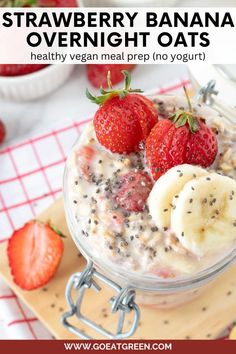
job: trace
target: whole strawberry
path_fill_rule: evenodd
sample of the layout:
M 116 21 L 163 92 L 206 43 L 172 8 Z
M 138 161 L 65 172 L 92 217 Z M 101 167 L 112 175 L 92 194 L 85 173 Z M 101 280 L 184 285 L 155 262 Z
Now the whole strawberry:
M 46 67 L 48 65 L 42 64 L 0 64 L 0 76 L 17 76 L 26 75 L 37 71 L 42 69 Z
M 185 89 L 185 91 L 189 106 L 189 111 L 178 110 L 175 114 L 168 119 L 164 119 L 158 122 L 152 130 L 146 142 L 146 157 L 147 163 L 152 173 L 154 179 L 156 180 L 168 170 L 174 166 L 187 163 L 188 164 L 199 165 L 203 167 L 208 167 L 213 163 L 216 157 L 218 149 L 216 136 L 212 130 L 205 124 L 204 120 L 194 114 L 189 98 Z
M 124 89 L 118 90 L 113 90 L 110 78 L 110 73 L 108 73 L 108 90 L 100 89 L 101 96 L 96 97 L 91 95 L 88 90 L 86 92 L 87 96 L 92 102 L 100 105 L 100 106 L 95 115 L 94 122 L 95 133 L 100 144 L 114 153 L 124 153 L 128 154 L 139 149 L 140 143 L 145 142 L 151 130 L 158 121 L 157 112 L 152 102 L 145 97 L 137 93 L 141 92 L 141 90 L 132 90 L 130 86 L 131 79 L 129 71 L 122 71 L 125 78 L 125 85 Z
M 75 0 L 36 0 L 37 2 L 37 6 L 40 7 L 77 7 L 77 1 Z
M 108 88 L 107 81 L 107 72 L 110 71 L 113 85 L 120 83 L 123 79 L 122 70 L 126 70 L 130 71 L 136 66 L 133 64 L 88 64 L 87 67 L 87 75 L 88 79 L 94 87 L 98 88 L 102 87 L 104 88 Z
M 2 0 L 0 4 L 2 8 L 3 7 L 76 7 L 78 6 L 76 0 Z
M 5 126 L 1 120 L 0 121 L 0 143 L 1 145 L 4 141 L 6 136 L 6 131 Z
M 78 7 L 77 0 L 2 0 L 0 3 L 0 7 Z M 0 76 L 18 76 L 25 75 L 41 70 L 48 65 L 42 64 L 0 64 Z

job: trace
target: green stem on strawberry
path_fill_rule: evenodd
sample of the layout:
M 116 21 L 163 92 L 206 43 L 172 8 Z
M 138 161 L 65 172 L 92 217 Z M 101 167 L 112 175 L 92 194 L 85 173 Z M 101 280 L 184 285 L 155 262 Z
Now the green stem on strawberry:
M 197 117 L 194 116 L 194 114 L 189 96 L 185 87 L 183 87 L 187 101 L 188 105 L 189 111 L 186 111 L 182 109 L 180 109 L 173 115 L 168 118 L 173 121 L 175 124 L 177 128 L 178 128 L 187 124 L 189 125 L 190 130 L 193 134 L 197 132 L 199 128 L 198 121 Z
M 111 91 L 112 87 L 111 74 L 110 69 L 107 74 L 107 81 L 108 87 Z
M 45 222 L 37 219 L 34 219 L 33 222 L 36 222 L 42 225 L 47 225 L 57 234 L 62 238 L 66 238 L 66 235 L 63 234 L 62 231 L 61 231 L 55 226 L 56 225 L 52 223 L 50 219 L 49 220 Z
M 187 90 L 185 86 L 183 86 L 184 91 L 188 104 L 189 110 L 192 114 L 193 112 L 193 111 L 189 95 L 188 94 Z
M 118 96 L 122 99 L 131 93 L 142 93 L 143 91 L 139 89 L 131 89 L 130 85 L 131 83 L 131 77 L 130 73 L 126 70 L 123 70 L 122 73 L 124 76 L 125 81 L 125 85 L 123 89 L 120 89 L 114 90 L 112 86 L 111 75 L 109 70 L 107 76 L 108 90 L 104 90 L 101 86 L 100 90 L 101 96 L 95 96 L 90 93 L 88 89 L 86 89 L 86 95 L 89 100 L 93 103 L 100 105 L 104 104 L 105 102 L 113 97 Z
M 61 238 L 66 238 L 66 237 L 54 224 L 50 221 L 49 220 L 48 224 L 52 230 L 56 232 Z

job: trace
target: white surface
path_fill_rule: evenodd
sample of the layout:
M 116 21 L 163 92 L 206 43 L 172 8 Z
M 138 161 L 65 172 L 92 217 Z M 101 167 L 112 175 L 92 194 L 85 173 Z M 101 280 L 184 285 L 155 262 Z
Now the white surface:
M 7 339 L 7 334 L 6 334 L 3 326 L 0 320 L 0 339 Z
M 49 94 L 63 84 L 68 77 L 71 73 L 73 69 L 73 65 L 50 65 L 40 70 L 39 70 L 30 74 L 11 77 L 0 76 L 0 97 L 10 100 L 21 101 L 25 101 L 39 98 L 46 94 Z
M 177 7 L 215 7 L 223 7 L 232 6 L 232 7 L 236 6 L 236 0 L 223 0 L 225 1 L 219 0 L 128 0 L 130 1 L 124 0 L 82 0 L 85 7 L 92 6 L 106 6 L 113 7 L 117 6 L 142 7 L 140 6 L 147 7 L 170 7 L 168 6 Z
M 41 99 L 25 103 L 20 103 L 8 101 L 0 100 L 0 118 L 5 122 L 8 132 L 7 143 L 12 143 L 22 139 L 31 135 L 33 131 L 41 132 L 51 124 L 57 121 L 64 120 L 75 120 L 82 117 L 87 118 L 93 115 L 98 106 L 89 102 L 85 95 L 85 90 L 87 86 L 93 92 L 97 91 L 88 83 L 86 76 L 84 65 L 78 65 L 66 83 L 55 92 Z M 187 78 L 187 67 L 183 65 L 139 65 L 134 69 L 132 77 L 132 87 L 147 90 L 157 87 L 177 79 Z

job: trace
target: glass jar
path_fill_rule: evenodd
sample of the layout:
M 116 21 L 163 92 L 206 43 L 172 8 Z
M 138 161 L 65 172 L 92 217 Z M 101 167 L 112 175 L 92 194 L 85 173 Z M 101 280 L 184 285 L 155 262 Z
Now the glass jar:
M 192 85 L 196 91 L 200 90 L 203 85 L 209 80 L 209 82 L 213 80 L 217 83 L 217 87 L 219 91 L 217 95 L 217 99 L 214 103 L 214 107 L 225 116 L 230 118 L 236 120 L 236 65 L 205 64 L 188 64 L 188 70 Z M 211 105 L 213 102 L 206 102 Z
M 200 294 L 226 269 L 236 261 L 236 248 L 219 261 L 206 269 L 194 274 L 173 278 L 163 279 L 151 274 L 139 274 L 124 268 L 116 264 L 102 258 L 93 250 L 85 238 L 82 234 L 69 203 L 69 187 L 68 169 L 66 165 L 64 177 L 64 202 L 66 218 L 70 233 L 75 243 L 89 264 L 82 274 L 77 274 L 73 280 L 69 282 L 67 290 L 67 300 L 72 310 L 68 313 L 63 315 L 63 323 L 71 330 L 85 338 L 87 338 L 73 328 L 70 328 L 67 319 L 75 310 L 76 306 L 68 292 L 71 290 L 72 282 L 79 289 L 84 286 L 88 287 L 94 284 L 92 279 L 94 275 L 119 292 L 115 300 L 120 301 L 118 307 L 122 308 L 122 301 L 125 308 L 126 304 L 130 310 L 136 310 L 137 321 L 139 317 L 139 311 L 136 304 L 145 305 L 155 308 L 168 308 L 177 306 L 193 299 Z M 210 98 L 213 104 L 211 96 L 214 91 L 214 83 L 210 82 L 198 95 L 198 101 L 205 101 Z M 109 338 L 124 338 L 133 333 L 136 328 L 136 323 L 128 334 L 117 333 Z M 75 302 L 81 304 L 83 293 L 79 299 Z M 92 325 L 88 321 L 84 323 Z

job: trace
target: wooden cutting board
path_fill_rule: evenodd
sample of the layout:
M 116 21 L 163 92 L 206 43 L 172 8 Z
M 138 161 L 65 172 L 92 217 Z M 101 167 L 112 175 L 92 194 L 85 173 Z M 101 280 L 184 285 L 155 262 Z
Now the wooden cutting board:
M 175 309 L 165 310 L 157 310 L 141 307 L 141 322 L 136 333 L 133 338 L 138 339 L 183 339 L 187 338 L 198 339 L 207 339 L 214 338 L 228 325 L 236 319 L 236 265 L 225 273 L 202 295 L 190 303 L 181 306 Z M 41 215 L 39 217 L 40 220 L 46 221 L 50 220 L 54 224 L 67 236 L 64 240 L 65 244 L 65 249 L 62 261 L 58 270 L 54 278 L 43 288 L 30 292 L 24 291 L 17 287 L 12 280 L 9 269 L 6 252 L 6 244 L 0 245 L 0 274 L 14 291 L 31 309 L 52 333 L 57 339 L 75 339 L 76 337 L 64 328 L 60 322 L 61 313 L 67 309 L 67 307 L 64 295 L 64 290 L 67 282 L 70 275 L 83 269 L 85 262 L 69 235 L 64 216 L 62 200 L 58 200 Z M 103 289 L 99 294 L 92 290 L 87 290 L 87 294 L 83 308 L 84 313 L 107 329 L 111 330 L 115 329 L 117 316 L 110 313 L 110 306 L 107 301 L 113 294 L 107 289 Z M 72 322 L 95 338 L 102 338 L 74 319 Z M 128 317 L 125 322 L 126 327 L 130 325 L 132 317 Z

